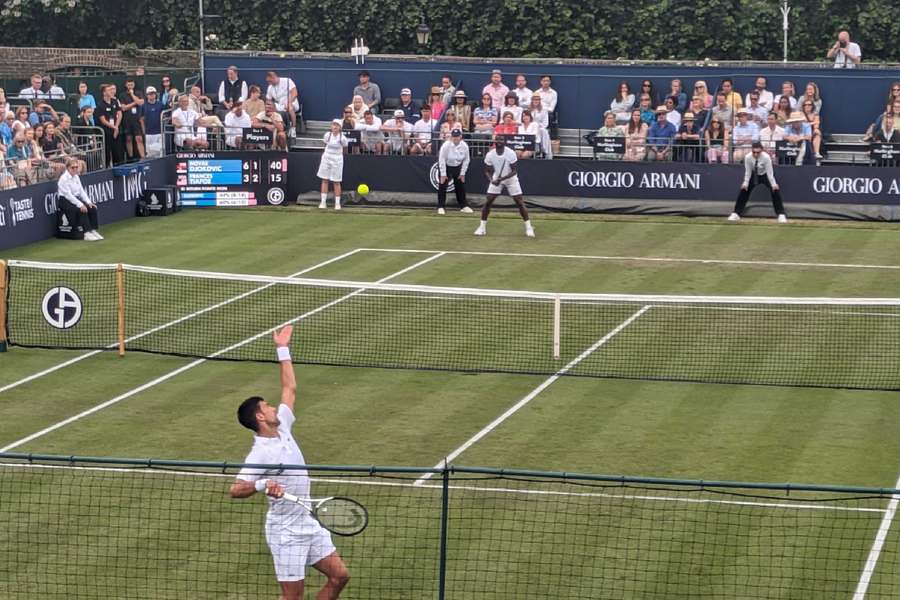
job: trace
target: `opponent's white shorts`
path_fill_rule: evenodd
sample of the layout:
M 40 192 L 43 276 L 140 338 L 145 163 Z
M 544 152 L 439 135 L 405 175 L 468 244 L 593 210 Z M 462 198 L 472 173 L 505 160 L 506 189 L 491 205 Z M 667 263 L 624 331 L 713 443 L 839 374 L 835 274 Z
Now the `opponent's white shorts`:
M 517 196 L 522 195 L 522 191 L 518 177 L 513 177 L 504 181 L 499 185 L 494 185 L 493 183 L 489 183 L 487 190 L 487 194 L 494 195 L 500 195 L 505 187 L 510 196 Z
M 287 528 L 266 523 L 266 539 L 272 555 L 277 580 L 281 582 L 299 581 L 305 578 L 306 567 L 317 563 L 336 551 L 329 532 L 314 521 L 303 526 L 302 533 L 297 533 Z
M 323 153 L 317 175 L 318 178 L 334 182 L 341 182 L 343 169 L 343 156 L 334 154 Z

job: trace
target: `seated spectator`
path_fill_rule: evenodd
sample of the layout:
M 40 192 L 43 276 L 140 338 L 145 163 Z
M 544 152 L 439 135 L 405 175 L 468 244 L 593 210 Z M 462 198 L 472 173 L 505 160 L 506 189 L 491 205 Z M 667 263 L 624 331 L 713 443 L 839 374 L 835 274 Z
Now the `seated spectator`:
M 382 131 L 388 135 L 388 142 L 387 146 L 392 154 L 404 154 L 408 153 L 413 133 L 413 125 L 406 121 L 406 114 L 403 110 L 398 108 L 393 112 L 393 118 L 384 122 L 382 126 Z
M 61 87 L 56 84 L 55 76 L 52 74 L 47 74 L 42 79 L 42 88 L 46 90 L 47 98 L 51 100 L 64 100 L 66 97 L 65 91 Z
M 856 43 L 851 41 L 850 34 L 846 31 L 841 31 L 838 35 L 838 39 L 827 53 L 827 58 L 834 59 L 834 68 L 855 68 L 861 61 L 861 51 L 860 46 Z
M 265 112 L 265 101 L 261 99 L 262 92 L 260 87 L 255 85 L 250 85 L 248 89 L 249 98 L 243 103 L 244 111 L 248 113 L 252 117 Z
M 88 106 L 87 106 L 82 109 L 77 118 L 76 123 L 77 127 L 97 127 L 94 114 L 96 110 Z
M 758 101 L 759 105 L 765 108 L 769 112 L 773 111 L 775 104 L 773 93 L 766 89 L 767 85 L 767 78 L 763 76 L 758 76 L 756 80 L 755 88 L 746 94 L 745 105 L 749 106 L 751 102 L 750 95 L 755 91 L 758 96 Z
M 382 154 L 386 153 L 385 137 L 382 131 L 382 121 L 371 109 L 367 109 L 364 113 L 363 119 L 356 124 L 356 129 L 360 131 L 360 148 L 362 152 L 373 154 Z
M 664 105 L 667 111 L 667 121 L 672 124 L 676 131 L 681 128 L 681 114 L 676 110 L 675 103 L 675 99 L 672 97 L 667 97 Z
M 15 114 L 7 111 L 3 117 L 3 121 L 0 125 L 0 143 L 7 149 L 12 145 L 14 136 L 13 124 L 15 121 Z
M 50 162 L 45 156 L 41 147 L 40 140 L 44 134 L 44 125 L 41 124 L 25 132 L 26 142 L 31 145 L 32 151 L 32 163 L 35 169 L 37 181 L 44 181 L 57 178 L 60 172 L 59 165 Z
M 156 88 L 152 86 L 148 86 L 145 92 L 146 98 L 143 107 L 143 123 L 146 140 L 146 152 L 148 157 L 158 157 L 163 155 L 162 134 L 162 127 L 161 122 L 162 112 L 166 109 L 166 105 L 160 98 Z
M 12 173 L 17 185 L 20 187 L 34 183 L 36 180 L 34 167 L 32 163 L 32 148 L 31 144 L 27 142 L 24 131 L 15 135 L 13 144 L 7 149 L 6 158 L 11 165 Z
M 540 125 L 543 129 L 549 133 L 550 120 L 550 116 L 547 110 L 543 106 L 540 95 L 536 92 L 532 96 L 531 103 L 529 107 L 533 120 Z
M 494 69 L 491 74 L 490 82 L 483 87 L 482 94 L 491 97 L 491 106 L 495 109 L 499 111 L 503 105 L 506 96 L 510 90 L 502 81 L 502 71 L 498 69 Z
M 488 138 L 492 138 L 494 128 L 498 123 L 498 110 L 493 107 L 493 102 L 491 96 L 485 93 L 481 99 L 481 105 L 473 111 L 474 126 L 473 132 L 477 137 Z
M 641 119 L 648 127 L 656 121 L 656 114 L 655 109 L 651 103 L 651 96 L 647 94 L 643 94 L 640 99 L 639 108 L 641 115 Z
M 671 81 L 671 86 L 667 98 L 672 98 L 674 102 L 674 108 L 680 115 L 687 109 L 688 103 L 688 97 L 683 88 L 682 80 L 676 78 Z
M 792 114 L 791 103 L 791 98 L 787 96 L 783 96 L 778 99 L 776 103 L 775 113 L 778 124 L 783 127 Z
M 494 128 L 494 133 L 504 135 L 515 135 L 518 130 L 518 125 L 515 120 L 513 113 L 508 110 L 504 110 L 501 122 Z
M 605 113 L 603 126 L 599 128 L 596 133 L 596 137 L 604 138 L 609 137 L 620 137 L 624 138 L 625 134 L 622 128 L 616 124 L 616 115 L 610 110 Z M 616 153 L 601 153 L 595 153 L 595 158 L 602 160 L 619 160 L 623 157 Z
M 87 165 L 84 159 L 85 155 L 85 151 L 80 149 L 71 128 L 72 124 L 71 118 L 66 114 L 62 114 L 60 118 L 60 122 L 56 130 L 56 137 L 60 139 L 62 151 L 67 158 L 76 160 L 80 168 L 79 173 L 83 173 L 87 172 Z
M 699 96 L 694 96 L 691 101 L 690 112 L 694 115 L 695 127 L 701 131 L 704 131 L 708 125 L 709 116 L 711 112 L 703 107 L 703 99 Z
M 7 112 L 12 112 L 12 108 L 5 95 L 5 90 L 0 86 L 0 118 L 4 118 Z
M 266 98 L 263 112 L 252 118 L 252 127 L 261 127 L 273 132 L 274 144 L 274 149 L 287 150 L 287 127 L 281 112 L 277 110 L 277 107 L 274 101 Z
M 757 124 L 756 125 L 761 128 L 765 125 L 770 111 L 760 104 L 760 94 L 756 89 L 747 94 L 748 104 L 745 109 L 749 113 L 750 121 Z
M 446 113 L 446 117 L 440 128 L 440 138 L 442 142 L 450 139 L 451 133 L 454 129 L 462 129 L 456 117 L 456 113 L 452 110 L 448 110 Z
M 880 128 L 874 133 L 873 141 L 877 143 L 900 143 L 900 129 L 897 128 L 897 121 L 892 113 L 888 112 L 883 115 Z
M 701 136 L 701 132 L 695 121 L 694 115 L 690 112 L 686 112 L 683 116 L 683 122 L 675 138 L 674 160 L 681 162 L 701 162 L 701 148 L 700 144 Z
M 777 115 L 774 111 L 768 114 L 766 126 L 760 131 L 759 140 L 761 143 L 764 151 L 768 153 L 774 164 L 778 164 L 777 157 L 777 142 L 784 140 L 784 131 L 783 127 L 779 126 Z
M 741 163 L 746 155 L 750 152 L 753 142 L 759 141 L 759 129 L 757 125 L 749 120 L 749 112 L 745 109 L 738 110 L 738 123 L 733 127 L 732 132 L 733 162 L 737 163 Z
M 724 93 L 719 93 L 716 97 L 717 101 L 716 105 L 712 108 L 711 112 L 712 118 L 717 118 L 725 128 L 730 130 L 735 121 L 735 110 L 728 104 L 727 97 Z
M 358 76 L 359 84 L 353 89 L 353 96 L 361 96 L 367 107 L 377 112 L 381 103 L 381 96 L 380 87 L 375 83 L 370 80 L 370 73 L 365 70 L 359 72 Z
M 715 102 L 713 95 L 709 93 L 706 82 L 701 79 L 694 84 L 694 96 L 701 98 L 702 107 L 707 110 L 710 110 Z
M 516 74 L 515 83 L 515 88 L 511 91 L 516 94 L 518 100 L 518 104 L 521 108 L 525 109 L 530 107 L 531 99 L 534 93 L 527 85 L 527 80 L 524 74 Z
M 76 161 L 70 160 L 64 166 L 64 172 L 58 180 L 58 209 L 65 214 L 66 218 L 73 227 L 82 230 L 84 241 L 99 241 L 105 238 L 98 233 L 99 222 L 96 204 L 91 201 L 80 180 L 79 173 L 79 166 Z
M 656 111 L 657 117 L 657 121 L 649 127 L 647 141 L 647 156 L 649 161 L 670 161 L 672 158 L 672 144 L 676 131 L 675 127 L 667 121 L 667 113 L 670 111 L 664 106 L 659 106 Z
M 501 110 L 501 115 L 508 112 L 513 115 L 513 119 L 517 126 L 521 121 L 521 114 L 523 109 L 518 104 L 518 99 L 514 92 L 510 92 L 506 97 L 504 101 L 504 105 Z
M 871 141 L 875 131 L 881 127 L 884 113 L 893 113 L 894 100 L 900 100 L 900 82 L 894 82 L 889 89 L 885 111 L 878 114 L 871 125 L 869 126 L 865 135 L 861 141 L 866 142 Z
M 517 133 L 521 135 L 530 135 L 534 136 L 535 142 L 535 151 L 524 150 L 516 150 L 517 157 L 521 159 L 532 158 L 536 152 L 540 152 L 543 145 L 543 137 L 546 133 L 539 124 L 534 121 L 530 110 L 525 109 L 521 114 L 522 123 L 518 126 Z
M 400 95 L 401 102 L 398 108 L 404 112 L 405 120 L 406 122 L 411 124 L 418 120 L 421 117 L 419 105 L 412 99 L 412 93 L 410 88 L 402 88 Z
M 190 92 L 188 96 L 189 102 L 189 107 L 202 117 L 212 112 L 213 108 L 212 102 L 209 97 L 203 94 L 199 85 L 195 85 L 190 88 Z
M 434 134 L 436 120 L 432 119 L 432 115 L 430 106 L 426 105 L 421 107 L 421 117 L 413 126 L 414 140 L 410 147 L 411 154 L 416 155 L 422 154 L 427 155 L 432 154 L 432 142 Z
M 808 82 L 805 88 L 805 92 L 800 102 L 812 102 L 814 107 L 814 112 L 816 115 L 820 115 L 823 102 L 821 98 L 819 89 L 816 83 L 812 82 Z
M 20 90 L 18 97 L 31 100 L 46 99 L 49 97 L 42 88 L 43 84 L 43 77 L 38 73 L 33 73 L 30 77 L 30 87 Z
M 186 95 L 181 95 L 178 100 L 178 107 L 172 113 L 172 123 L 175 130 L 175 146 L 179 148 L 194 149 L 205 149 L 209 147 L 206 136 L 206 130 L 198 125 L 201 115 L 191 107 L 191 99 Z
M 70 157 L 66 154 L 62 140 L 56 133 L 56 126 L 52 123 L 47 123 L 44 127 L 43 135 L 36 141 L 41 148 L 41 152 L 45 160 L 49 161 L 53 179 L 60 176 L 66 168 L 67 161 Z
M 453 96 L 453 103 L 448 111 L 455 114 L 456 119 L 464 132 L 472 131 L 472 107 L 468 104 L 466 95 L 463 90 L 457 90 Z
M 97 104 L 93 95 L 89 93 L 88 83 L 81 81 L 78 85 L 78 108 L 80 112 L 86 105 L 96 109 Z
M 721 83 L 720 92 L 725 95 L 727 105 L 735 111 L 743 107 L 743 102 L 739 93 L 734 90 L 732 78 L 724 78 Z
M 355 129 L 356 122 L 358 121 L 354 112 L 353 105 L 351 104 L 343 108 L 342 115 L 343 120 L 342 124 L 342 128 L 351 130 Z
M 652 81 L 653 80 L 645 79 L 642 82 L 638 97 L 641 98 L 646 95 L 650 98 L 651 108 L 657 106 L 660 101 L 659 94 L 654 88 Z M 653 120 L 655 123 L 655 110 L 654 112 Z
M 41 100 L 36 102 L 33 110 L 29 116 L 29 122 L 33 127 L 45 123 L 50 122 L 57 123 L 59 118 L 58 114 L 49 103 L 49 102 Z
M 625 81 L 621 81 L 618 87 L 618 91 L 610 104 L 610 109 L 614 115 L 615 119 L 618 124 L 623 124 L 627 123 L 635 104 L 635 96 L 631 93 L 629 84 Z
M 15 114 L 16 118 L 13 126 L 15 132 L 22 133 L 28 129 L 33 128 L 29 118 L 29 111 L 27 107 L 21 106 L 16 108 Z
M 626 146 L 624 159 L 628 161 L 640 161 L 644 160 L 646 153 L 646 141 L 649 127 L 643 119 L 641 109 L 634 109 L 628 122 L 625 128 L 626 141 Z
M 705 132 L 705 144 L 707 148 L 706 154 L 707 162 L 713 164 L 717 163 L 728 164 L 730 147 L 729 137 L 725 126 L 721 119 L 717 116 L 713 115 Z
M 781 94 L 775 96 L 774 101 L 777 108 L 782 97 L 788 97 L 790 104 L 790 108 L 792 112 L 798 110 L 798 101 L 796 97 L 795 87 L 792 81 L 784 81 L 782 84 L 782 90 Z
M 798 152 L 795 163 L 797 166 L 802 165 L 806 154 L 806 144 L 812 140 L 812 129 L 802 113 L 795 112 L 787 119 L 784 137 L 785 141 L 798 145 Z
M 160 94 L 160 100 L 170 108 L 177 105 L 178 90 L 172 87 L 170 75 L 163 75 L 161 79 Z
M 218 91 L 218 101 L 222 108 L 225 118 L 239 100 L 242 103 L 248 99 L 249 93 L 247 83 L 238 77 L 238 68 L 232 65 L 226 68 L 226 77 L 220 84 Z M 242 110 L 242 114 L 246 112 Z
M 815 111 L 815 103 L 811 100 L 804 100 L 801 109 L 805 119 L 811 129 L 811 144 L 817 160 L 823 158 L 820 152 L 822 139 L 821 121 L 819 115 Z
M 225 145 L 229 148 L 237 150 L 242 148 L 244 143 L 243 138 L 243 130 L 252 127 L 252 119 L 243 108 L 243 102 L 239 99 L 232 101 L 232 109 L 226 114 L 224 122 L 225 132 Z
M 449 74 L 444 74 L 441 78 L 441 84 L 440 88 L 441 94 L 441 101 L 446 109 L 453 103 L 453 99 L 456 89 Z M 435 118 L 433 109 L 432 117 Z
M 297 124 L 297 114 L 300 110 L 299 93 L 296 85 L 292 79 L 288 77 L 280 77 L 278 73 L 274 71 L 267 71 L 266 76 L 266 81 L 268 85 L 266 93 L 266 100 L 273 100 L 276 110 L 283 113 L 282 120 L 284 120 L 286 114 L 291 125 L 291 130 L 285 132 L 287 137 L 294 137 Z
M 440 122 L 448 105 L 443 102 L 443 92 L 441 87 L 437 86 L 432 86 L 429 104 L 431 111 L 431 118 L 437 122 Z

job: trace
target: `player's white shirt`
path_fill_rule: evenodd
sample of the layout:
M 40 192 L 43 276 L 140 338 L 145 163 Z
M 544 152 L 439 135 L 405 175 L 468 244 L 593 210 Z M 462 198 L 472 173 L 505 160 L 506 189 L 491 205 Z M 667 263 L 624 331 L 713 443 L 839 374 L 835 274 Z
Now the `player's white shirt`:
M 339 156 L 343 156 L 343 149 L 347 147 L 349 140 L 343 133 L 335 135 L 330 131 L 324 134 L 323 139 L 325 146 L 324 152 L 330 155 Z
M 418 143 L 424 145 L 431 143 L 435 121 L 431 119 L 426 122 L 424 119 L 419 119 L 413 126 L 413 130 L 416 136 Z
M 493 167 L 493 173 L 492 178 L 495 180 L 511 173 L 511 166 L 515 164 L 518 160 L 515 152 L 508 147 L 504 147 L 503 153 L 498 155 L 496 148 L 490 150 L 484 158 L 485 165 Z M 501 185 L 511 185 L 518 182 L 518 176 L 516 175 L 503 181 Z
M 225 116 L 224 122 L 226 138 L 226 145 L 234 147 L 237 136 L 243 136 L 243 128 L 250 128 L 252 125 L 250 117 L 247 113 L 242 111 L 242 115 L 238 116 L 232 111 L 229 111 Z
M 285 77 L 280 77 L 277 84 L 268 86 L 266 94 L 266 99 L 272 99 L 275 104 L 277 110 L 282 111 L 287 111 L 287 102 L 291 91 L 297 88 L 292 79 Z M 297 98 L 292 103 L 294 111 L 299 110 L 299 102 Z
M 291 432 L 295 417 L 291 409 L 285 404 L 280 404 L 277 413 L 280 423 L 277 437 L 268 437 L 254 436 L 254 444 L 244 462 L 250 464 L 266 464 L 277 465 L 281 464 L 300 465 L 305 464 L 305 459 Z M 295 503 L 267 496 L 269 507 L 267 515 L 267 526 L 280 528 L 295 533 L 304 533 L 311 529 L 316 530 L 318 525 L 305 508 Z M 283 486 L 284 490 L 301 498 L 310 498 L 310 479 L 306 470 L 294 470 L 283 471 L 276 469 L 264 470 L 245 467 L 238 473 L 237 478 L 244 481 L 253 482 L 264 478 L 272 480 Z

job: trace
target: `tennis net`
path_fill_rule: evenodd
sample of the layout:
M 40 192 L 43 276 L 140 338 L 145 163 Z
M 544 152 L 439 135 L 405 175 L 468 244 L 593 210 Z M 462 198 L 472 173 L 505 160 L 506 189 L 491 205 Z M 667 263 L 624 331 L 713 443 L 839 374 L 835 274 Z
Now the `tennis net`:
M 354 498 L 368 508 L 369 527 L 358 536 L 333 539 L 350 571 L 352 580 L 342 597 L 364 600 L 466 598 L 493 600 L 532 598 L 595 600 L 599 598 L 848 599 L 856 592 L 869 599 L 895 598 L 900 594 L 899 535 L 891 531 L 875 555 L 870 551 L 898 490 L 669 480 L 453 467 L 442 469 L 272 465 L 282 478 L 308 471 L 315 498 L 337 495 Z M 264 537 L 265 503 L 259 495 L 242 501 L 229 498 L 228 489 L 241 465 L 234 464 L 2 454 L 0 460 L 0 596 L 5 599 L 64 598 L 196 599 L 276 597 L 278 592 L 270 554 Z M 308 568 L 308 598 L 323 582 L 318 573 Z M 419 486 L 422 471 L 434 472 L 435 478 Z
M 221 360 L 275 361 L 270 332 L 285 323 L 301 323 L 292 340 L 294 360 L 301 364 L 535 374 L 700 382 L 900 390 L 900 299 L 692 296 L 549 293 L 273 277 L 167 269 L 127 265 L 81 265 L 11 261 L 8 266 L 8 336 L 10 345 L 50 348 L 128 350 Z

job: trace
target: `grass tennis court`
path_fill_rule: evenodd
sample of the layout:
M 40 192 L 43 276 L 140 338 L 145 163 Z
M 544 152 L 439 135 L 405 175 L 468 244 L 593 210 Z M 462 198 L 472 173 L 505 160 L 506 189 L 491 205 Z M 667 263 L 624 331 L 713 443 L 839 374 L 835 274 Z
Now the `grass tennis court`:
M 893 487 L 900 471 L 900 395 L 889 392 L 561 377 L 468 446 L 473 437 L 548 380 L 546 376 L 373 369 L 300 365 L 296 434 L 309 463 L 431 466 L 456 453 L 451 462 L 461 465 L 683 478 Z M 865 224 L 743 222 L 736 226 L 717 220 L 662 218 L 584 218 L 536 215 L 537 240 L 525 239 L 516 216 L 496 215 L 486 239 L 472 237 L 475 219 L 408 212 L 322 213 L 299 209 L 253 211 L 188 211 L 166 219 L 136 219 L 104 229 L 107 241 L 96 244 L 45 242 L 10 252 L 1 258 L 72 262 L 116 262 L 187 269 L 288 276 L 310 268 L 305 277 L 344 280 L 554 292 L 773 296 L 900 297 L 900 227 Z M 114 353 L 96 354 L 18 385 L 21 380 L 87 353 L 14 348 L 0 357 L 0 449 L 18 452 L 240 462 L 250 445 L 249 434 L 237 424 L 233 412 L 242 398 L 259 393 L 272 399 L 278 392 L 277 368 L 270 364 L 215 362 L 133 353 L 120 360 Z M 650 567 L 677 560 L 678 543 L 664 535 L 659 550 L 644 563 L 625 560 L 617 573 L 644 581 L 604 594 L 600 586 L 592 597 L 655 597 Z M 900 536 L 895 522 L 887 537 L 868 597 L 900 591 L 900 573 L 896 572 Z M 881 518 L 880 512 L 852 532 L 853 544 L 830 549 L 848 572 L 862 569 Z M 588 536 L 584 548 L 604 559 L 604 568 L 588 562 L 572 575 L 590 579 L 615 576 L 608 566 L 621 546 Z M 497 575 L 499 590 L 465 590 L 455 597 L 518 597 L 526 592 Z M 648 521 L 634 505 L 602 527 L 619 535 L 630 518 L 638 532 Z M 802 592 L 789 586 L 747 591 L 747 598 L 802 598 Z M 261 526 L 264 504 L 235 507 L 249 529 Z M 503 498 L 461 499 L 484 511 L 503 511 Z M 723 520 L 720 532 L 738 554 L 746 540 Z M 394 598 L 431 597 L 425 583 L 421 589 L 391 589 Z M 897 356 L 856 356 L 890 370 Z M 824 597 L 852 597 L 855 580 L 846 589 L 836 583 Z M 688 597 L 692 581 L 674 581 L 675 597 Z M 635 311 L 627 311 L 599 327 L 607 332 Z M 345 597 L 367 597 L 360 592 L 363 581 L 352 581 Z M 495 532 L 527 556 L 523 540 Z M 513 555 L 498 572 L 516 573 Z M 596 340 L 595 331 L 586 331 L 585 346 Z M 809 526 L 825 528 L 832 514 Z M 780 335 L 803 336 L 803 327 Z M 675 350 L 664 363 L 678 365 Z M 727 318 L 714 328 L 727 331 Z M 885 348 L 898 341 L 888 334 Z

